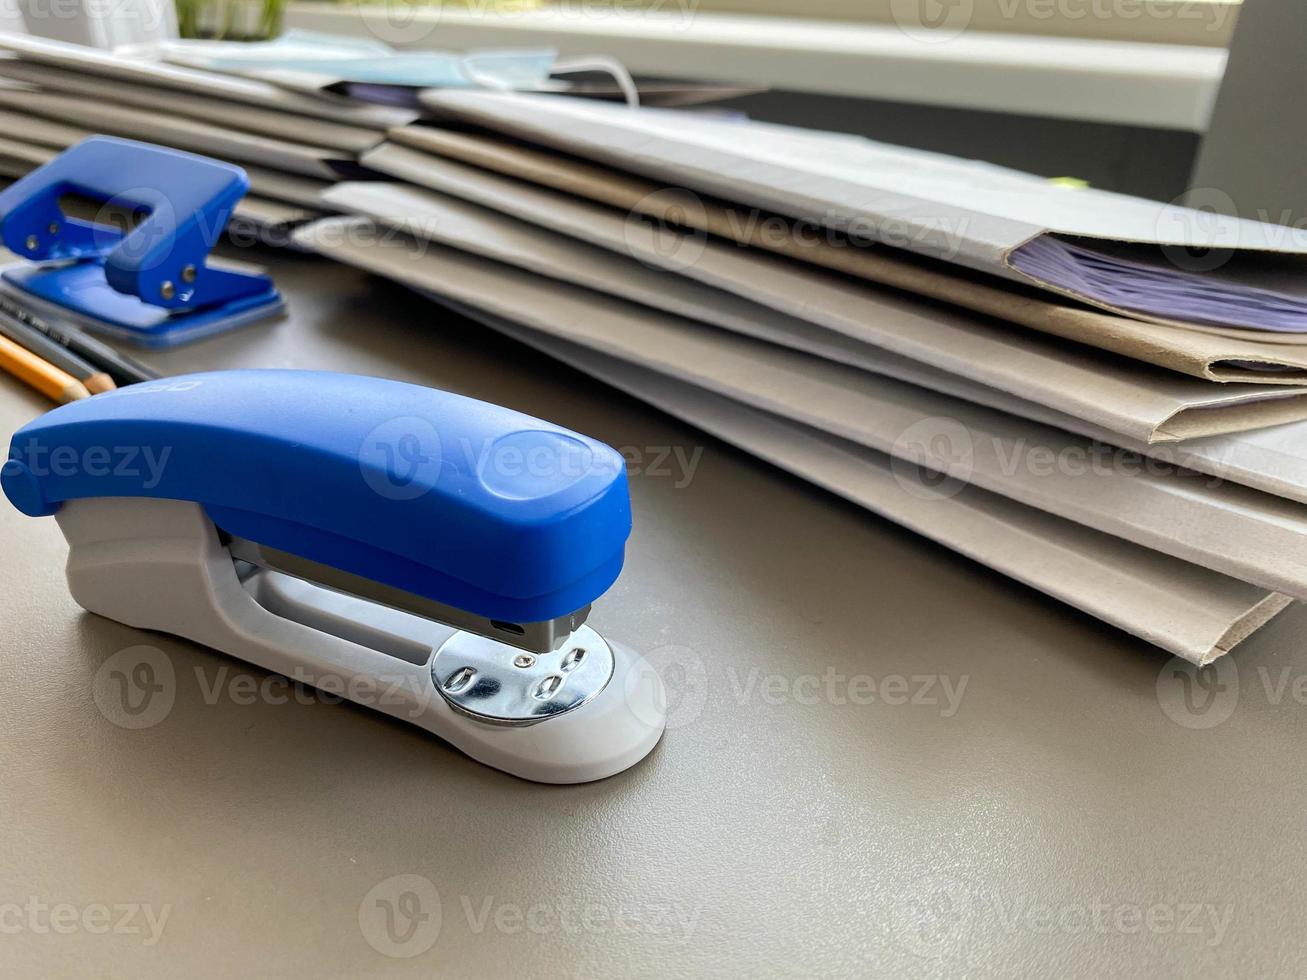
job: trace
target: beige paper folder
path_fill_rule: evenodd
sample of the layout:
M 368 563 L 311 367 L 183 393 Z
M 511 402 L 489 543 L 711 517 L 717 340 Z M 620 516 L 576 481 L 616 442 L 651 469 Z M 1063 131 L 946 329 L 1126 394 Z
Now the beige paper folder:
M 1250 330 L 1234 336 L 1176 328 L 1092 309 L 965 276 L 946 263 L 913 258 L 900 251 L 845 239 L 836 242 L 806 232 L 791 219 L 753 213 L 724 201 L 672 191 L 658 182 L 579 159 L 476 133 L 460 133 L 430 126 L 412 125 L 391 129 L 391 141 L 668 223 L 682 223 L 718 237 L 935 299 L 1003 320 L 1208 380 L 1262 383 L 1307 383 L 1307 351 L 1290 336 Z
M 24 113 L 0 109 L 0 131 L 5 137 L 25 143 L 61 150 L 92 134 L 89 130 L 64 124 Z
M 970 485 L 952 497 L 939 497 L 930 480 L 876 452 L 807 427 L 741 406 L 731 400 L 473 310 L 463 312 L 753 455 L 990 568 L 1196 664 L 1206 664 L 1230 652 L 1291 603 L 1290 599 L 1023 505 Z
M 358 170 L 354 156 L 323 147 L 314 147 L 144 110 L 68 96 L 0 89 L 0 105 L 11 111 L 25 113 L 103 133 L 166 145 L 238 163 L 250 163 L 305 176 L 328 180 Z
M 559 280 L 615 295 L 655 308 L 932 390 L 1124 448 L 1158 460 L 1307 504 L 1307 421 L 1175 443 L 1150 444 L 1133 440 L 1088 421 L 889 352 L 667 272 L 453 198 L 372 182 L 335 184 L 323 197 L 335 209 L 363 214 L 441 243 Z
M 1215 484 L 1194 473 L 1151 473 L 1080 437 L 920 388 L 719 330 L 406 237 L 367 240 L 365 220 L 344 218 L 318 223 L 296 237 L 306 246 L 417 288 L 603 353 L 973 484 L 1018 501 L 1252 583 L 1307 599 L 1307 507 L 1232 484 Z
M 306 116 L 297 112 L 246 105 L 217 98 L 132 82 L 126 82 L 12 58 L 0 58 L 0 77 L 26 83 L 42 91 L 79 98 L 93 104 L 104 102 L 141 109 L 161 116 L 188 119 L 281 140 L 322 147 L 355 156 L 383 139 L 375 129 L 338 123 Z
M 1290 599 L 1028 507 L 970 485 L 951 498 L 938 499 L 931 492 L 932 480 L 914 480 L 914 474 L 879 453 L 810 428 L 749 409 L 714 394 L 518 326 L 485 318 L 491 326 L 774 465 L 1018 581 L 1194 663 L 1206 664 L 1228 653 L 1291 603 Z
M 1147 443 L 1171 441 L 1292 421 L 1307 417 L 1301 389 L 1258 385 L 1215 385 L 1037 335 L 1018 334 L 978 316 L 865 283 L 855 282 L 802 264 L 705 239 L 674 239 L 669 249 L 663 236 L 639 221 L 626 221 L 611 209 L 393 145 L 382 145 L 361 158 L 365 165 L 668 270 L 855 339 L 1088 420 L 1121 435 Z M 390 191 L 405 209 L 421 207 L 421 192 L 394 186 Z
M 1135 317 L 1202 330 L 1227 329 L 1119 307 L 1054 280 L 1017 269 L 1014 256 L 1023 246 L 1043 238 L 1059 243 L 1090 243 L 1108 252 L 1152 263 L 1160 260 L 1160 247 L 1232 250 L 1243 258 L 1211 274 L 1226 285 L 1268 287 L 1303 298 L 1303 263 L 1259 263 L 1259 257 L 1275 253 L 1295 257 L 1307 256 L 1307 231 L 1094 190 L 1067 191 L 1035 176 L 976 161 L 878 143 L 841 134 L 656 112 L 624 112 L 574 99 L 550 99 L 532 94 L 432 91 L 423 94 L 423 103 L 434 111 L 680 187 L 789 216 L 1076 298 Z M 1158 272 L 1182 271 L 1161 260 Z
M 62 150 L 90 134 L 68 127 L 56 126 L 52 129 L 42 129 L 43 120 L 12 113 L 0 113 L 0 127 L 6 127 L 6 131 L 45 140 L 41 143 L 24 139 L 0 138 L 0 166 L 5 176 L 19 177 L 54 158 Z M 320 215 L 325 211 L 319 201 L 329 182 L 245 164 L 243 168 L 249 179 L 251 195 L 272 203 L 297 206 L 302 216 L 299 220 Z
M 291 228 L 322 216 L 324 211 L 317 206 L 296 207 L 281 199 L 260 195 L 256 180 L 251 176 L 251 191 L 235 205 L 231 227 L 239 234 L 249 230 L 255 239 L 265 244 L 286 245 L 286 235 Z M 23 176 L 57 156 L 58 150 L 12 140 L 0 139 L 0 177 L 15 179 Z
M 22 176 L 53 159 L 59 151 L 49 147 L 7 138 L 0 138 L 0 171 L 4 176 L 14 178 Z
M 731 294 L 619 254 L 515 219 L 460 199 L 417 188 L 375 181 L 341 182 L 323 191 L 321 202 L 336 211 L 366 215 L 390 227 L 399 228 L 420 239 L 436 242 L 556 279 L 622 297 L 656 309 L 764 339 L 812 336 L 846 341 L 851 346 L 873 350 L 834 333 Z
M 24 34 L 0 33 L 0 51 L 9 51 L 30 62 L 175 91 L 204 95 L 236 103 L 286 111 L 310 117 L 380 130 L 413 121 L 419 114 L 410 110 L 364 104 L 339 98 L 317 97 L 290 92 L 265 82 L 122 56 L 98 49 Z

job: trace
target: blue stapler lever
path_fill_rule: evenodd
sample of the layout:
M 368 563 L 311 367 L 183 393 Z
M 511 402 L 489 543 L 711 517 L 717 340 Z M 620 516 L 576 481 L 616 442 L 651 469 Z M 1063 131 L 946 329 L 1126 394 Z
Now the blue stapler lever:
M 87 138 L 0 192 L 0 240 L 23 260 L 0 272 L 0 289 L 41 316 L 146 346 L 170 346 L 280 314 L 285 306 L 270 277 L 260 271 L 210 259 L 209 255 L 249 184 L 244 171 L 230 164 L 180 151 L 124 139 L 98 136 Z M 145 215 L 131 231 L 65 214 L 60 200 L 74 196 L 105 204 L 118 211 Z
M 27 516 L 55 516 L 70 546 L 67 574 L 73 598 L 87 610 L 132 626 L 180 635 L 299 681 L 413 722 L 483 763 L 535 781 L 562 783 L 596 780 L 630 767 L 652 750 L 664 728 L 665 699 L 660 679 L 644 659 L 585 625 L 590 606 L 618 577 L 631 524 L 623 457 L 603 443 L 508 409 L 420 386 L 352 375 L 278 370 L 247 370 L 187 375 L 129 386 L 51 411 L 16 432 L 0 480 L 6 497 Z

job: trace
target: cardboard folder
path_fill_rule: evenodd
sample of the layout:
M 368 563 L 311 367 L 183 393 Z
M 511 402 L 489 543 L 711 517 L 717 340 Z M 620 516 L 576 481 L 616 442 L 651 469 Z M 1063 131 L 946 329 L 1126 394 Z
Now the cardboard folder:
M 815 233 L 789 217 L 754 212 L 710 197 L 672 191 L 655 181 L 584 160 L 478 133 L 456 132 L 432 126 L 412 125 L 393 128 L 388 135 L 393 142 L 648 217 L 651 221 L 685 225 L 718 237 L 969 309 L 1002 320 L 1212 381 L 1307 384 L 1307 336 L 1244 331 L 1230 337 L 1223 333 L 1187 330 L 1122 316 L 965 274 L 955 266 L 875 244 Z
M 59 152 L 91 135 L 89 131 L 14 112 L 0 110 L 0 129 L 8 135 L 0 139 L 0 157 L 6 176 L 18 177 L 47 162 Z M 294 205 L 310 216 L 319 215 L 323 209 L 320 202 L 323 193 L 329 185 L 328 181 L 244 163 L 243 167 L 249 180 L 251 193 L 268 201 Z
M 651 266 L 462 201 L 413 188 L 399 188 L 376 182 L 343 182 L 326 191 L 322 199 L 333 209 L 361 214 L 414 235 L 558 280 L 621 297 L 658 309 L 866 371 L 879 374 L 1146 455 L 1150 458 L 1307 504 L 1307 421 L 1174 443 L 1148 443 L 1130 439 L 1094 423 L 871 345 Z M 383 240 L 386 232 L 368 233 Z
M 514 93 L 436 91 L 424 93 L 423 103 L 439 113 L 694 191 L 813 222 L 852 235 L 1010 279 L 1142 319 L 1206 330 L 1252 328 L 1307 333 L 1307 286 L 1302 285 L 1307 231 L 1100 191 L 1066 189 L 1035 176 L 988 164 L 831 133 L 649 110 L 626 112 L 608 105 Z
M 1195 663 L 1206 663 L 1228 652 L 1290 603 L 1288 598 L 970 486 L 950 496 L 936 494 L 933 480 L 917 478 L 916 467 L 895 467 L 885 455 L 752 409 L 578 347 L 573 355 L 564 343 L 533 330 L 522 330 L 522 340 L 549 349 L 565 360 L 777 465 L 995 569 Z M 300 231 L 298 238 L 308 246 L 325 242 L 330 253 L 343 257 L 336 245 L 351 239 L 335 233 L 352 219 L 328 219 Z M 356 257 L 386 249 L 355 244 Z
M 365 220 L 344 218 L 320 222 L 296 236 L 306 246 L 417 288 L 726 396 L 751 407 L 779 415 L 1177 557 L 1299 598 L 1307 598 L 1307 507 L 1231 484 L 1219 484 L 1192 473 L 1150 473 L 1089 440 L 940 394 L 637 306 L 407 237 L 368 240 Z
M 364 104 L 341 98 L 312 96 L 291 92 L 266 82 L 123 56 L 99 49 L 22 34 L 0 32 L 0 51 L 9 51 L 30 62 L 168 90 L 209 96 L 235 103 L 280 110 L 356 126 L 381 130 L 413 121 L 419 114 L 411 110 Z
M 978 316 L 865 283 L 854 282 L 806 265 L 701 238 L 671 239 L 639 222 L 626 221 L 611 209 L 385 143 L 361 157 L 365 165 L 668 270 L 845 335 L 1079 417 L 1141 442 L 1164 442 L 1297 420 L 1307 415 L 1301 389 L 1266 385 L 1215 385 L 1034 334 L 1018 334 Z M 420 208 L 420 192 L 396 186 L 390 190 L 402 208 Z
M 360 172 L 354 155 L 322 147 L 310 146 L 135 108 L 55 94 L 0 89 L 0 105 L 10 110 L 35 115 L 105 133 L 166 145 L 238 163 L 250 163 L 305 176 L 327 180 Z
M 462 310 L 470 316 L 757 457 L 1020 582 L 1193 663 L 1204 665 L 1228 653 L 1292 603 L 1288 598 L 1023 505 L 973 486 L 963 486 L 954 496 L 939 496 L 934 480 L 875 451 L 737 403 L 636 366 L 472 310 Z
M 11 58 L 0 58 L 0 77 L 27 84 L 42 91 L 74 97 L 94 105 L 104 102 L 136 108 L 160 116 L 188 119 L 281 140 L 322 147 L 354 156 L 379 142 L 383 137 L 374 129 L 310 117 L 298 112 L 235 103 L 228 100 L 135 82 L 127 82 Z

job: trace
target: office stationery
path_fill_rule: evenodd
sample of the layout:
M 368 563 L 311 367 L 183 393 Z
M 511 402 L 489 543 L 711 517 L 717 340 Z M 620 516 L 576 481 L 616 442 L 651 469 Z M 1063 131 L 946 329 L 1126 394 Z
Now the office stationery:
M 1276 385 L 1215 385 L 1042 336 L 999 327 L 986 318 L 864 282 L 858 282 L 773 255 L 759 254 L 699 236 L 682 237 L 623 217 L 607 208 L 399 147 L 383 145 L 361 157 L 367 166 L 604 248 L 728 292 L 827 329 L 1085 419 L 1141 442 L 1163 442 L 1298 420 L 1307 415 L 1302 389 Z M 414 192 L 394 187 L 407 210 L 418 206 Z
M 73 598 L 86 609 L 129 625 L 175 633 L 420 726 L 485 764 L 537 782 L 572 783 L 604 778 L 635 764 L 652 750 L 664 728 L 665 697 L 653 669 L 625 645 L 604 638 L 585 623 L 591 605 L 618 577 L 632 520 L 624 463 L 617 451 L 588 437 L 498 406 L 414 385 L 343 374 L 265 370 L 184 375 L 99 396 L 78 410 L 50 412 L 16 432 L 0 481 L 10 502 L 27 516 L 55 516 L 70 546 L 67 574 Z M 130 444 L 167 465 L 97 470 L 41 466 L 52 453 L 83 460 L 96 447 Z
M 425 124 L 393 128 L 387 138 L 403 145 L 612 206 L 655 223 L 675 224 L 931 298 L 1026 327 L 1212 381 L 1307 383 L 1307 353 L 1301 346 L 1303 335 L 1246 330 L 1238 333 L 1183 330 L 1086 307 L 1074 302 L 1017 289 L 958 270 L 956 266 L 854 238 L 825 234 L 792 218 L 757 212 L 703 195 L 686 195 L 658 182 L 579 159 L 477 133 L 456 132 Z
M 60 404 L 90 397 L 90 393 L 82 383 L 69 374 L 4 336 L 0 336 L 0 368 Z
M 355 154 L 379 142 L 383 136 L 376 129 L 319 119 L 291 110 L 266 108 L 233 102 L 229 100 L 135 82 L 122 81 L 7 56 L 0 59 L 0 77 L 27 83 L 43 91 L 98 103 L 109 102 L 167 116 L 193 120 L 239 131 Z
M 1307 504 L 1307 422 L 1297 422 L 1236 433 L 1165 443 L 1147 443 L 1129 438 L 1088 421 L 871 345 L 687 280 L 677 283 L 668 273 L 532 226 L 503 224 L 486 218 L 493 213 L 450 197 L 442 200 L 421 191 L 373 184 L 363 187 L 345 182 L 326 195 L 354 213 L 365 214 L 412 234 L 551 278 L 624 298 L 644 305 L 978 404 L 1146 456 L 1164 464 L 1197 472 Z M 346 237 L 347 221 L 305 231 L 319 250 L 330 249 L 329 239 Z M 377 251 L 378 272 L 389 262 L 407 262 L 402 246 Z M 385 238 L 386 231 L 365 231 L 358 239 Z
M 7 138 L 42 147 L 62 149 L 90 135 L 90 131 L 19 112 L 0 109 L 0 130 Z
M 128 385 L 159 378 L 159 373 L 102 342 L 75 329 L 56 327 L 15 302 L 0 291 L 0 313 L 18 321 L 68 349 L 112 378 L 117 385 Z
M 117 387 L 111 377 L 65 347 L 14 317 L 0 312 L 0 334 L 73 377 L 84 385 L 92 395 L 110 390 Z
M 81 126 L 91 131 L 154 142 L 239 163 L 250 163 L 295 174 L 327 180 L 359 172 L 354 156 L 324 147 L 306 145 L 108 102 L 89 102 L 84 98 L 46 93 L 0 89 L 0 105 L 9 109 Z
M 330 185 L 330 181 L 266 168 L 251 164 L 242 165 L 248 177 L 252 194 L 263 199 L 294 205 L 306 211 L 321 211 L 320 200 L 322 192 Z
M 876 452 L 599 353 L 466 307 L 461 312 L 757 457 L 1013 579 L 1198 665 L 1210 663 L 1232 651 L 1291 604 L 1291 599 L 1103 533 L 969 485 L 950 495 L 940 495 L 937 481 Z
M 140 58 L 131 58 L 92 48 L 25 35 L 0 33 L 0 50 L 12 52 L 27 61 L 180 92 L 204 95 L 237 103 L 291 112 L 310 117 L 383 131 L 389 127 L 413 121 L 419 114 L 413 110 L 366 104 L 338 97 L 311 96 L 290 91 L 260 80 L 186 68 Z
M 247 164 L 243 166 L 249 181 L 252 194 L 242 199 L 237 206 L 237 213 L 249 219 L 258 219 L 250 196 L 297 206 L 309 215 L 322 212 L 319 203 L 322 192 L 330 185 L 328 181 Z M 89 131 L 67 127 L 66 132 L 58 134 L 58 140 L 48 133 L 44 142 L 0 137 L 0 172 L 3 176 L 20 177 L 52 159 L 59 152 L 91 135 Z M 24 117 L 12 114 L 6 119 L 4 113 L 0 113 L 0 125 L 8 125 L 10 134 L 20 133 L 30 140 L 34 135 L 28 125 L 41 121 L 34 117 Z
M 245 167 L 252 193 L 246 195 L 235 206 L 230 227 L 236 227 L 245 238 L 276 244 L 278 236 L 284 241 L 290 228 L 328 212 L 314 204 L 327 183 Z M 59 154 L 54 150 L 0 139 L 0 176 L 14 179 L 24 176 Z
M 0 273 L 0 289 L 37 316 L 148 346 L 168 346 L 279 315 L 284 304 L 269 276 L 257 270 L 209 259 L 209 253 L 248 185 L 242 170 L 230 165 L 170 149 L 108 137 L 92 137 L 0 192 L 0 240 L 23 259 Z M 93 199 L 148 213 L 130 232 L 65 215 L 59 199 L 73 191 Z
M 283 202 L 250 195 L 243 199 L 233 211 L 233 217 L 228 229 L 229 235 L 233 240 L 239 240 L 242 233 L 252 229 L 257 240 L 264 241 L 272 239 L 274 244 L 283 244 L 292 229 L 323 214 L 322 209 L 301 207 Z
M 385 273 L 400 282 L 709 390 L 732 400 L 812 427 L 1185 560 L 1276 591 L 1307 599 L 1307 507 L 1238 486 L 1220 485 L 1192 474 L 1151 472 L 1107 446 L 881 376 L 877 376 L 605 297 L 557 289 L 550 280 L 426 243 L 415 243 L 415 260 Z M 339 236 L 324 247 L 325 253 L 377 271 L 377 256 L 388 250 L 349 244 L 364 236 Z M 916 439 L 904 437 L 925 425 L 928 433 Z M 300 235 L 313 243 L 312 227 Z
M 56 156 L 59 151 L 53 148 L 11 139 L 0 138 L 0 176 L 15 178 L 23 176 L 31 170 L 48 162 Z
M 987 164 L 840 135 L 757 123 L 726 122 L 655 110 L 626 112 L 607 104 L 526 94 L 444 90 L 424 93 L 423 104 L 447 116 L 751 207 L 762 208 L 1026 284 L 1131 316 L 1198 329 L 1237 330 L 1242 328 L 1307 330 L 1307 291 L 1301 287 L 1302 256 L 1307 254 L 1307 231 L 1089 189 L 1068 190 L 1031 175 Z M 1086 255 L 1125 258 L 1107 279 L 1095 275 Z M 1226 249 L 1233 261 L 1208 263 L 1212 249 L 1220 261 Z M 1159 275 L 1170 284 L 1166 289 L 1151 288 Z M 1038 261 L 1051 252 L 1058 262 Z
M 1076 415 L 1063 412 L 835 332 L 689 280 L 678 281 L 670 273 L 537 227 L 496 217 L 495 213 L 460 200 L 412 188 L 345 182 L 324 195 L 345 210 L 369 216 L 408 233 L 556 279 L 614 295 L 648 306 L 959 398 L 1129 450 L 1174 465 L 1307 504 L 1307 422 L 1295 422 L 1230 434 L 1153 444 L 1134 439 Z M 378 270 L 392 268 L 385 263 L 408 263 L 403 247 L 378 251 Z M 308 235 L 343 237 L 346 228 L 327 225 Z M 365 232 L 360 238 L 385 239 L 387 232 Z
M 508 219 L 496 212 L 463 200 L 409 186 L 377 181 L 340 183 L 322 192 L 321 203 L 340 211 L 370 217 L 389 228 L 398 228 L 421 240 L 435 242 L 545 275 L 562 283 L 570 283 L 619 296 L 650 307 L 765 339 L 814 336 L 817 346 L 828 336 L 840 340 L 840 336 L 743 298 L 541 227 Z M 342 233 L 354 226 L 341 223 Z

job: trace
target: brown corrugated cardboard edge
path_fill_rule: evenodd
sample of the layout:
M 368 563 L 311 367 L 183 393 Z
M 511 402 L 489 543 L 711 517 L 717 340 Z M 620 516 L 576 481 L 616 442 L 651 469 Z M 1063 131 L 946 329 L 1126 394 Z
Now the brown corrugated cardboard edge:
M 1228 331 L 1204 330 L 1196 325 L 1138 319 L 1025 296 L 999 284 L 991 285 L 893 256 L 885 246 L 870 248 L 853 243 L 844 248 L 825 241 L 802 241 L 792 234 L 765 235 L 763 220 L 741 218 L 738 209 L 722 202 L 549 150 L 514 143 L 502 138 L 415 125 L 393 128 L 388 135 L 395 142 L 626 210 L 668 220 L 674 211 L 677 221 L 722 238 L 980 312 L 1015 324 L 1211 381 L 1294 385 L 1307 384 L 1307 351 L 1293 343 L 1263 343 L 1268 333 L 1258 330 L 1256 341 Z M 1286 370 L 1259 371 L 1240 366 L 1239 362 L 1265 364 Z

